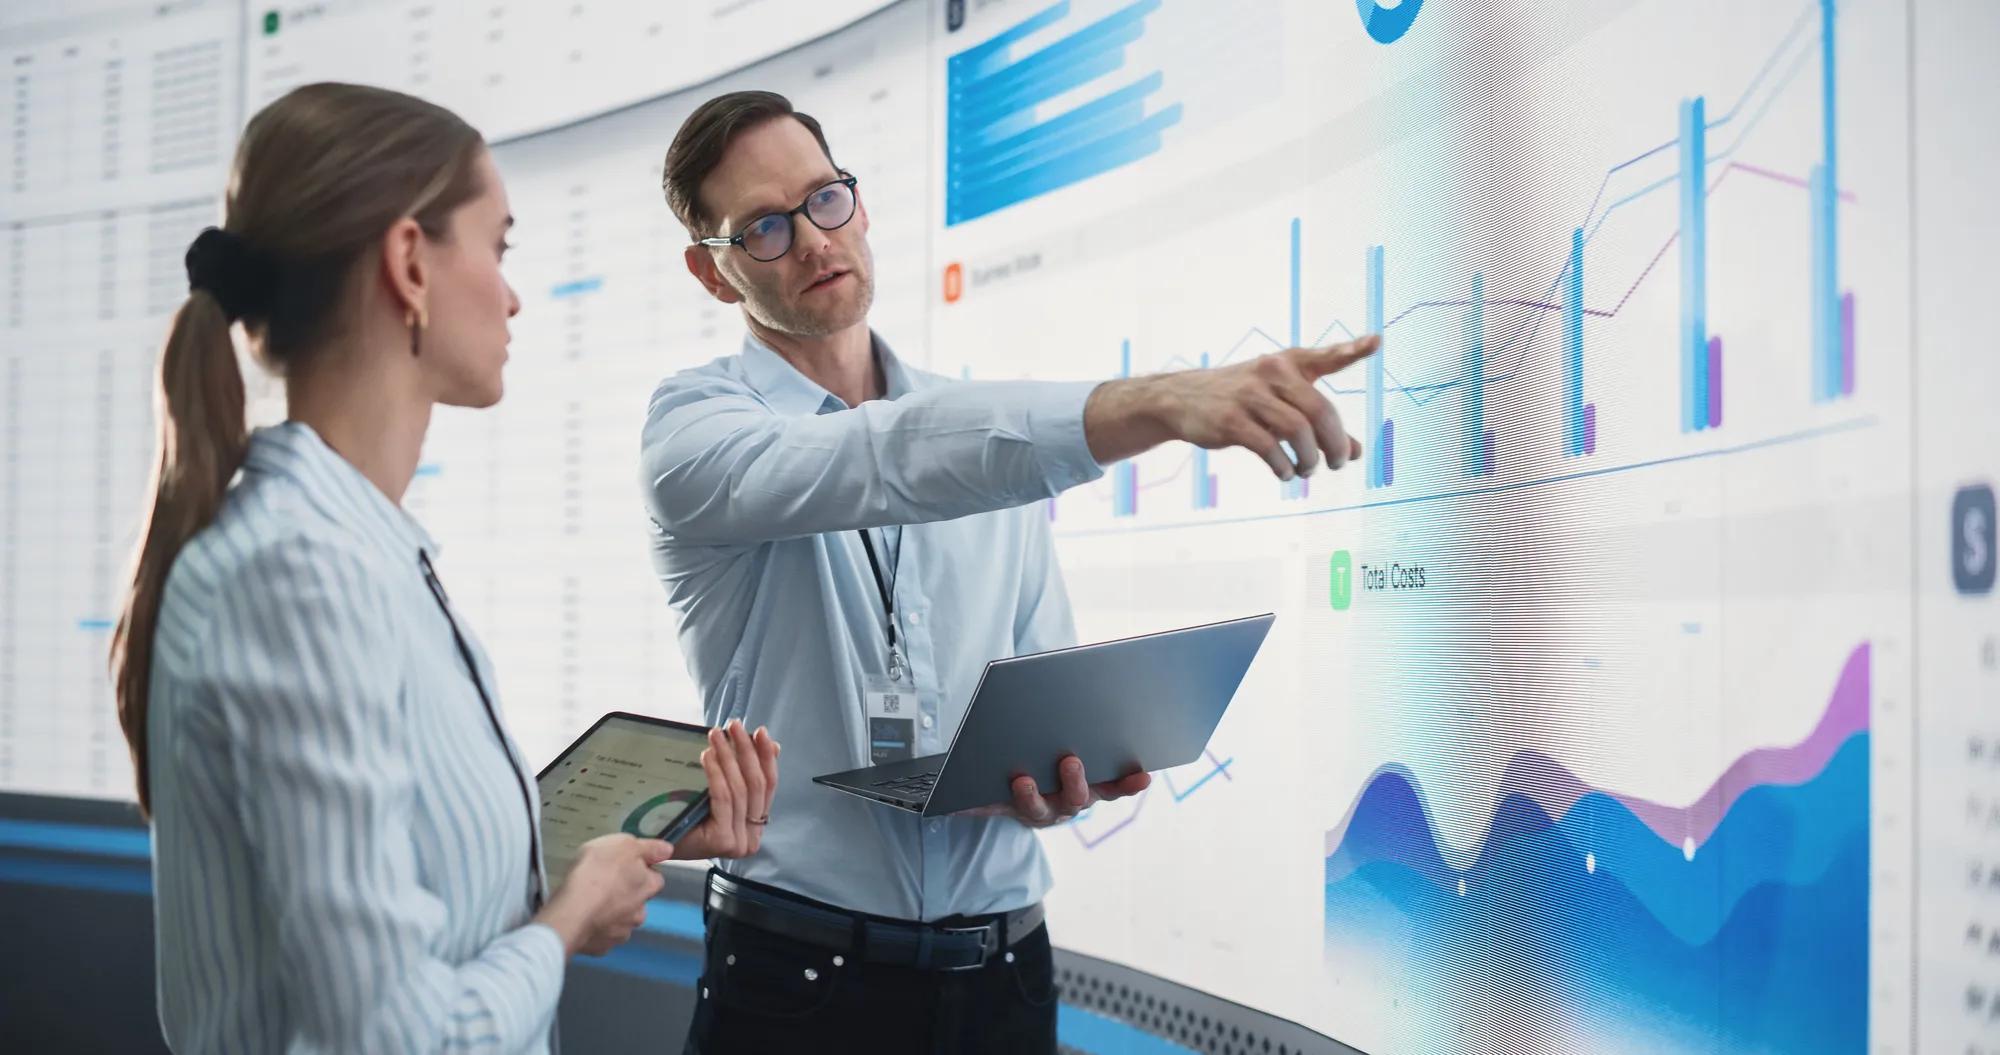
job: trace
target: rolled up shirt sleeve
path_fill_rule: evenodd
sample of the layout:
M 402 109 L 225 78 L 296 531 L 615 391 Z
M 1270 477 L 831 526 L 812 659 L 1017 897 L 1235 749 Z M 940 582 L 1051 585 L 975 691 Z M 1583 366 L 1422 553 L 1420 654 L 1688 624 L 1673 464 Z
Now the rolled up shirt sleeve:
M 775 412 L 746 387 L 717 376 L 684 376 L 664 383 L 652 400 L 642 435 L 641 473 L 649 511 L 660 528 L 680 540 L 701 544 L 748 544 L 843 530 L 940 521 L 1028 504 L 1103 475 L 1085 440 L 1082 411 L 1097 382 L 961 382 L 825 414 L 790 417 Z

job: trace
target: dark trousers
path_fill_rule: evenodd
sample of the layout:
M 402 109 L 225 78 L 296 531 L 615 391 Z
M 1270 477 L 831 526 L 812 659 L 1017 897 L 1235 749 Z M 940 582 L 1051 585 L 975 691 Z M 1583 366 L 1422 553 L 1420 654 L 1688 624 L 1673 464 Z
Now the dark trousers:
M 765 1055 L 794 1052 L 899 1055 L 975 1053 L 1053 1055 L 1056 1051 L 1056 991 L 1051 951 L 1045 925 L 1012 947 L 1013 961 L 997 955 L 982 969 L 959 972 L 922 971 L 907 967 L 859 963 L 849 954 L 836 966 L 836 953 L 712 913 L 709 919 L 705 965 L 685 1055 Z

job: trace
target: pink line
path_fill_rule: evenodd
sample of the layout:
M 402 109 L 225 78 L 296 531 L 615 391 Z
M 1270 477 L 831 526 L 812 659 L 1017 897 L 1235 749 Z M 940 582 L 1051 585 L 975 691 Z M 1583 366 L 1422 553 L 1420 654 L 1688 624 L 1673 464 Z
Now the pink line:
M 1731 161 L 1724 169 L 1740 169 L 1748 173 L 1806 190 L 1811 190 L 1808 181 L 1802 178 L 1766 169 L 1746 163 Z M 1857 203 L 1857 196 L 1851 191 L 1842 191 L 1839 196 L 1842 201 L 1852 204 Z

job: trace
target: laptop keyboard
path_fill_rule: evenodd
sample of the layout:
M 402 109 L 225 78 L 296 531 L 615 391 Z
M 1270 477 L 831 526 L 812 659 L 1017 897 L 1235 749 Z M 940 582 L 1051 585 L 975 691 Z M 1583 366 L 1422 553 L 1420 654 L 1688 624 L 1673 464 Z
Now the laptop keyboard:
M 875 782 L 872 786 L 889 792 L 907 796 L 926 795 L 933 790 L 938 776 L 938 772 L 927 772 L 918 774 Z

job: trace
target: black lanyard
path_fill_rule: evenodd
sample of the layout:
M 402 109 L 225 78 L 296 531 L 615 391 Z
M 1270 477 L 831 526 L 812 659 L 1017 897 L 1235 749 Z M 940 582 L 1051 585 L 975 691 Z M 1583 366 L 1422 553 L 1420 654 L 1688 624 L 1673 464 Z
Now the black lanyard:
M 493 704 L 481 677 L 472 651 L 453 617 L 446 593 L 425 552 L 420 549 L 419 560 L 425 581 L 446 619 L 457 647 L 480 698 L 502 752 L 515 776 L 529 820 L 530 840 L 529 871 L 532 887 L 532 908 L 538 910 L 543 902 L 540 872 L 539 834 L 535 826 L 532 802 L 526 781 L 507 746 L 507 740 Z
M 885 630 L 890 652 L 890 668 L 888 672 L 892 679 L 900 679 L 903 663 L 894 610 L 894 593 L 895 577 L 900 575 L 903 533 L 899 530 L 895 550 L 895 566 L 889 578 L 885 576 L 868 531 L 864 529 L 857 532 L 861 537 L 883 605 L 885 616 Z

